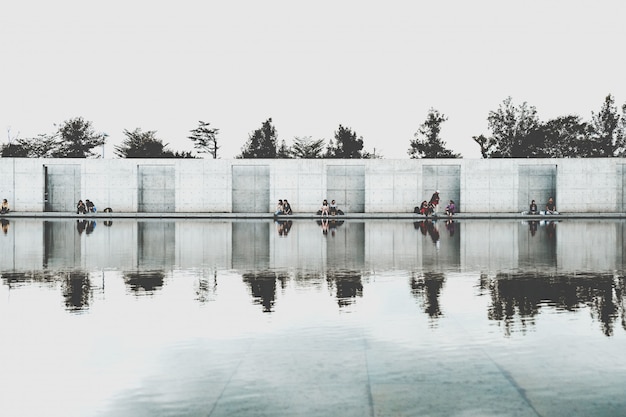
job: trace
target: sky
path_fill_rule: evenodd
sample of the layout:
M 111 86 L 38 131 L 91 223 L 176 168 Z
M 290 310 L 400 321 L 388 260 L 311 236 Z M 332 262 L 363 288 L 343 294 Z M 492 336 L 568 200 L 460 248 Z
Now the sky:
M 516 106 L 524 102 L 536 107 L 540 120 L 573 114 L 589 120 L 610 93 L 619 107 L 626 102 L 626 60 L 624 53 L 626 2 L 619 0 L 534 0 L 520 1 L 486 0 L 411 1 L 323 0 L 308 2 L 289 0 L 176 1 L 118 0 L 95 2 L 80 0 L 27 0 L 4 3 L 0 10 L 0 143 L 57 131 L 55 126 L 78 116 L 92 122 L 94 129 L 109 135 L 103 157 L 114 158 L 114 146 L 122 143 L 124 130 L 156 131 L 156 136 L 176 151 L 194 150 L 189 134 L 202 120 L 219 129 L 219 157 L 226 159 L 237 156 L 252 132 L 271 117 L 280 141 L 291 145 L 295 137 L 331 140 L 340 123 L 364 139 L 364 149 L 390 159 L 407 159 L 410 142 L 432 107 L 449 118 L 442 125 L 441 137 L 449 148 L 467 158 L 480 158 L 480 150 L 471 137 L 489 133 L 487 118 L 509 95 Z

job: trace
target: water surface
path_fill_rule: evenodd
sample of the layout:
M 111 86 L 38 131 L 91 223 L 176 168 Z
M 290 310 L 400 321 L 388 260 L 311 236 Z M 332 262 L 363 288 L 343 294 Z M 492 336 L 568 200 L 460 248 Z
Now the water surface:
M 513 221 L 373 221 L 319 222 L 308 220 L 279 223 L 264 221 L 46 221 L 21 219 L 4 222 L 0 239 L 0 357 L 0 415 L 15 416 L 277 416 L 458 415 L 571 416 L 626 415 L 623 392 L 626 379 L 626 323 L 624 241 L 625 222 L 608 221 L 517 222 Z

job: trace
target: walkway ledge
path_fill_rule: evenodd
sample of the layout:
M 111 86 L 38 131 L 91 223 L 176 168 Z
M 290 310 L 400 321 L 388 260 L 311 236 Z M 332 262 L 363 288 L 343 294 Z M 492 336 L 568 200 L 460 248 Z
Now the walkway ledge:
M 458 213 L 451 217 L 443 215 L 426 217 L 412 213 L 352 213 L 334 216 L 322 216 L 314 214 L 301 213 L 275 216 L 271 213 L 205 213 L 201 212 L 187 213 L 180 212 L 174 213 L 151 213 L 123 212 L 79 214 L 63 212 L 11 212 L 0 216 L 7 219 L 16 218 L 63 219 L 183 219 L 221 219 L 228 220 L 271 219 L 282 220 L 310 219 L 319 220 L 323 219 L 338 220 L 410 220 L 416 221 L 425 220 L 447 220 L 498 219 L 545 220 L 586 219 L 626 219 L 626 213 L 561 213 L 557 215 L 531 215 L 516 213 Z

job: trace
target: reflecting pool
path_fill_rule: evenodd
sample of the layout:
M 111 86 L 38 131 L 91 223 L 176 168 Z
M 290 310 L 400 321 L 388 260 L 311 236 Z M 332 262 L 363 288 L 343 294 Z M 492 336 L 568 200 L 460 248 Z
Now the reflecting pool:
M 626 223 L 621 221 L 416 221 L 317 221 L 300 219 L 288 222 L 183 220 L 2 220 L 0 235 L 0 415 L 5 416 L 593 416 L 626 416 L 626 260 L 624 256 Z

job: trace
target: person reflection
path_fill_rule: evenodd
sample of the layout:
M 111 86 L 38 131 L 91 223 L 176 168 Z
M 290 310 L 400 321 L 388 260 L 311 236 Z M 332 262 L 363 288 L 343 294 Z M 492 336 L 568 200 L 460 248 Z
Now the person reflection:
M 430 221 L 427 222 L 427 227 L 428 233 L 432 240 L 434 244 L 438 246 L 440 238 L 440 234 L 438 230 L 438 226 L 437 226 L 436 222 Z
M 546 228 L 547 236 L 550 241 L 554 241 L 556 238 L 556 222 L 552 221 L 548 222 L 547 221 Z
M 82 234 L 85 230 L 87 224 L 86 220 L 77 220 L 77 225 L 76 225 L 79 235 L 83 235 Z
M 86 229 L 86 233 L 87 235 L 91 234 L 94 230 L 96 226 L 96 221 L 94 220 L 90 220 L 92 221 L 87 222 Z
M 539 222 L 537 221 L 530 221 L 529 224 L 529 229 L 532 236 L 536 236 L 535 235 L 537 231 Z
M 455 230 L 455 224 L 454 220 L 448 219 L 446 222 L 446 228 L 449 234 L 450 237 L 454 236 Z
M 2 231 L 5 235 L 8 233 L 9 227 L 9 221 L 5 219 L 1 219 L 0 221 L 2 229 Z
M 288 221 L 277 221 L 276 223 L 278 235 L 281 237 L 287 237 L 288 234 L 292 226 L 292 221 L 290 220 Z

